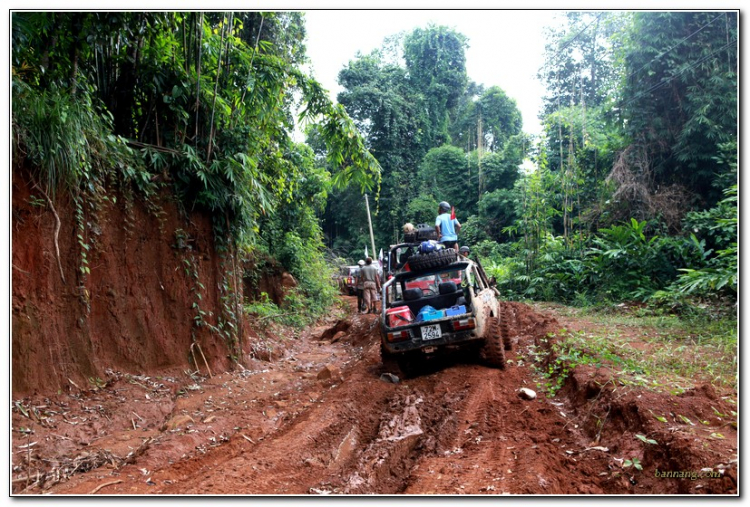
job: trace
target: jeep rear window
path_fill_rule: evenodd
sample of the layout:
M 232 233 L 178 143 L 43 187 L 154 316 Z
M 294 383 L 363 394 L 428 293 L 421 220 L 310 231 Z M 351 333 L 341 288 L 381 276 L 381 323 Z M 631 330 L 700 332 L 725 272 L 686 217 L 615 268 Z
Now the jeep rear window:
M 425 295 L 438 293 L 438 284 L 445 282 L 453 282 L 459 287 L 466 282 L 466 270 L 453 270 L 427 274 L 422 275 L 403 280 L 403 289 L 420 288 Z

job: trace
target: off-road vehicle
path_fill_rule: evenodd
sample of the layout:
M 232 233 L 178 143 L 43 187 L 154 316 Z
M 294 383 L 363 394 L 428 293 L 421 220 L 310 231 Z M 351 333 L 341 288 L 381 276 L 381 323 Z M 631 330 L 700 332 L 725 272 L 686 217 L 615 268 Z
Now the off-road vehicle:
M 336 275 L 340 292 L 345 295 L 352 295 L 356 294 L 356 277 L 359 271 L 360 267 L 356 265 L 351 266 L 344 266 L 340 268 L 338 274 Z
M 510 350 L 511 343 L 496 292 L 479 263 L 457 254 L 453 248 L 418 254 L 420 243 L 402 243 L 391 247 L 386 262 L 387 281 L 382 286 L 381 337 L 381 356 L 387 369 L 395 362 L 406 376 L 416 374 L 428 356 L 457 349 L 465 349 L 483 358 L 492 367 L 505 368 L 505 350 Z

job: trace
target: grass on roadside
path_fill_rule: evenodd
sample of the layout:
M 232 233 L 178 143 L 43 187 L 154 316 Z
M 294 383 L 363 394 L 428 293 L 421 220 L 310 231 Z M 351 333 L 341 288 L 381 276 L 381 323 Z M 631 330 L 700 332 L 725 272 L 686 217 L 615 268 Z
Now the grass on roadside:
M 693 315 L 685 317 L 670 315 L 655 315 L 645 311 L 630 312 L 626 314 L 606 312 L 598 310 L 553 307 L 556 313 L 576 320 L 577 330 L 561 330 L 552 346 L 553 359 L 541 373 L 543 378 L 542 385 L 549 395 L 554 395 L 570 372 L 578 365 L 608 366 L 621 385 L 630 385 L 677 394 L 699 383 L 707 382 L 718 388 L 736 390 L 738 385 L 737 328 L 736 318 L 724 316 L 715 318 Z M 540 354 L 536 358 L 539 365 Z
M 261 329 L 272 323 L 299 329 L 306 327 L 325 315 L 344 314 L 344 307 L 338 298 L 332 297 L 325 307 L 325 303 L 306 296 L 298 289 L 287 291 L 282 307 L 275 304 L 269 297 L 267 293 L 262 293 L 259 300 L 244 305 L 244 312 L 253 316 Z

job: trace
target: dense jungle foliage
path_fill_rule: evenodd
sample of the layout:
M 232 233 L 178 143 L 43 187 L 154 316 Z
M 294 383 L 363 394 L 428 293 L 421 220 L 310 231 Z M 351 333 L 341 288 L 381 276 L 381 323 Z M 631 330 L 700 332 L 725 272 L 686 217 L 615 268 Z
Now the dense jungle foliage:
M 335 295 L 325 261 L 321 229 L 315 214 L 323 210 L 329 191 L 351 186 L 359 191 L 378 189 L 381 167 L 364 146 L 364 140 L 341 105 L 333 103 L 321 85 L 301 70 L 306 61 L 304 14 L 276 12 L 12 12 L 12 125 L 15 168 L 26 158 L 38 197 L 53 209 L 56 196 L 62 192 L 75 200 L 81 260 L 76 285 L 84 287 L 89 271 L 86 253 L 95 239 L 89 229 L 100 203 L 117 189 L 131 199 L 143 199 L 158 214 L 154 193 L 172 194 L 187 213 L 198 210 L 213 216 L 215 237 L 225 261 L 224 308 L 216 329 L 233 342 L 241 305 L 229 303 L 241 289 L 241 261 L 250 256 L 255 259 L 278 258 L 300 283 L 298 293 L 288 299 L 305 302 L 304 308 L 321 311 Z M 308 146 L 292 141 L 296 121 L 307 126 L 318 141 L 323 156 L 317 158 Z M 196 322 L 203 322 L 204 311 L 197 309 Z
M 51 207 L 57 194 L 65 191 L 77 204 L 81 251 L 80 285 L 87 276 L 86 250 L 92 240 L 86 219 L 112 188 L 146 201 L 158 191 L 170 191 L 186 210 L 200 209 L 214 216 L 214 231 L 227 259 L 227 295 L 238 289 L 238 261 L 249 255 L 276 258 L 300 280 L 299 292 L 289 301 L 310 314 L 321 310 L 332 294 L 329 266 L 334 262 L 356 262 L 370 243 L 363 192 L 369 193 L 377 248 L 398 242 L 403 223 L 434 223 L 438 201 L 449 200 L 463 225 L 459 241 L 470 246 L 493 274 L 504 297 L 542 299 L 585 304 L 596 301 L 653 300 L 676 306 L 684 294 L 737 300 L 737 239 L 738 21 L 737 12 L 600 12 L 566 12 L 560 25 L 548 31 L 545 63 L 538 73 L 548 90 L 540 116 L 545 128 L 538 138 L 525 133 L 515 100 L 493 83 L 477 84 L 465 72 L 466 36 L 448 27 L 430 25 L 386 39 L 380 49 L 355 57 L 340 71 L 338 105 L 305 71 L 305 18 L 302 12 L 12 12 L 12 127 L 14 156 L 29 159 L 37 189 Z M 305 129 L 307 143 L 294 143 L 291 135 L 297 122 Z M 227 304 L 225 322 L 231 323 L 241 309 Z
M 386 41 L 382 49 L 354 58 L 338 75 L 344 90 L 338 97 L 365 136 L 370 150 L 384 169 L 376 219 L 378 245 L 398 243 L 402 223 L 434 223 L 438 201 L 449 200 L 463 225 L 459 241 L 473 248 L 496 279 L 505 298 L 527 298 L 583 304 L 647 299 L 676 309 L 685 295 L 737 301 L 737 54 L 738 20 L 735 12 L 570 12 L 561 16 L 561 24 L 548 30 L 545 62 L 538 75 L 548 89 L 540 116 L 545 129 L 537 139 L 525 134 L 515 101 L 498 87 L 474 83 L 466 74 L 464 63 L 465 37 L 447 28 L 432 26 Z M 331 248 L 355 259 L 367 243 L 366 220 L 351 213 L 361 198 L 350 190 L 341 190 L 327 208 L 323 223 Z

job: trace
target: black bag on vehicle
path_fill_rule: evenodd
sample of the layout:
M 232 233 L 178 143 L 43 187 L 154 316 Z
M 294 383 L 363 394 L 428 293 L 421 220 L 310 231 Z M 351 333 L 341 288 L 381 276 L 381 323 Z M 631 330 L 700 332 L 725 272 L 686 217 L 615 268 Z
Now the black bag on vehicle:
M 434 226 L 430 226 L 429 224 L 418 224 L 413 231 L 404 234 L 404 241 L 407 243 L 412 243 L 425 241 L 432 240 L 437 240 L 437 232 Z

